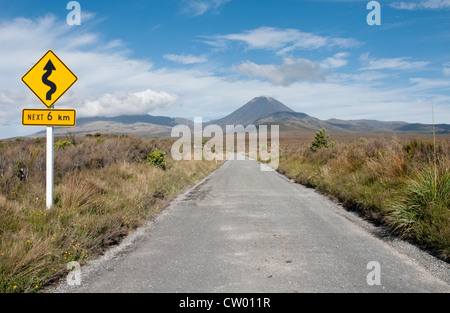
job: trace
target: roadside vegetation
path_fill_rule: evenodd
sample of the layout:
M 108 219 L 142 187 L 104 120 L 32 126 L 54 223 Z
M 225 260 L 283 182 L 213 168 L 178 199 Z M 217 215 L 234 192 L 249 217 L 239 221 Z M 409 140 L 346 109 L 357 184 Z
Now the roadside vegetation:
M 380 224 L 389 226 L 393 233 L 427 248 L 446 261 L 450 260 L 450 141 L 448 137 L 442 137 L 435 143 L 431 138 L 401 138 L 394 136 L 349 137 L 333 139 L 333 135 L 327 135 L 323 129 L 314 138 L 285 142 L 281 150 L 281 156 L 278 171 L 296 182 L 316 189 L 334 198 L 348 208 L 357 211 L 366 218 Z
M 143 225 L 169 204 L 170 200 L 216 169 L 221 163 L 203 161 L 175 161 L 169 157 L 173 141 L 169 139 L 147 139 L 128 136 L 106 136 L 98 133 L 93 136 L 77 137 L 71 135 L 55 140 L 55 172 L 54 207 L 48 211 L 45 207 L 45 138 L 21 141 L 4 141 L 0 143 L 0 292 L 37 292 L 67 273 L 66 266 L 69 261 L 76 261 L 82 264 L 102 254 L 110 246 L 118 243 L 135 228 Z

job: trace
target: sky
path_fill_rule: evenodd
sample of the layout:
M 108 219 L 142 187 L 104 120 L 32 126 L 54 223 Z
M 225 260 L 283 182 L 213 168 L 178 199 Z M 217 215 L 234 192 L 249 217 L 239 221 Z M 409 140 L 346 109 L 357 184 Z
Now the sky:
M 40 127 L 21 126 L 21 113 L 24 108 L 46 108 L 20 79 L 48 50 L 53 50 L 79 79 L 56 103 L 55 108 L 76 109 L 78 117 L 146 114 L 184 118 L 203 117 L 204 121 L 225 116 L 256 97 L 269 95 L 297 111 L 322 119 L 370 119 L 432 124 L 432 105 L 435 123 L 450 123 L 450 0 L 380 1 L 380 25 L 369 25 L 367 19 L 374 9 L 366 0 L 208 0 L 92 1 L 80 0 L 81 25 L 69 25 L 67 17 L 74 12 L 72 7 L 67 8 L 69 1 L 53 0 L 0 1 L 0 139 L 40 132 Z

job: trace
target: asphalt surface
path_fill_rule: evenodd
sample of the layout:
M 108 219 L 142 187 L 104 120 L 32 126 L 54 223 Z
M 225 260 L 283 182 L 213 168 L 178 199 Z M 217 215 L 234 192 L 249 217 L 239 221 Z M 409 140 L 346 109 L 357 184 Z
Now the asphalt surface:
M 313 292 L 450 292 L 449 281 L 450 269 L 449 265 L 400 240 L 383 235 L 383 231 L 367 223 L 315 191 L 293 183 L 278 173 L 260 171 L 260 164 L 253 160 L 240 161 L 228 161 L 219 169 L 195 187 L 179 197 L 149 225 L 139 229 L 122 243 L 88 266 L 82 268 L 80 286 L 70 286 L 64 281 L 52 292 L 164 292 L 213 293 L 217 292 L 274 293 Z M 379 269 L 367 266 L 371 262 L 377 262 Z M 379 284 L 372 285 L 367 282 L 371 282 L 379 278 Z

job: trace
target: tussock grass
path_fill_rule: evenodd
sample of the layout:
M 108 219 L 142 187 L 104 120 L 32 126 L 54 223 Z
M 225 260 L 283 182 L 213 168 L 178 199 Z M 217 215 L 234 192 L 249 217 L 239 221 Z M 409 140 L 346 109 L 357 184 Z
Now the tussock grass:
M 305 141 L 295 146 L 290 142 L 281 149 L 282 154 L 278 171 L 297 182 L 317 189 L 339 200 L 344 206 L 357 211 L 370 220 L 390 226 L 394 232 L 432 250 L 445 260 L 450 260 L 450 234 L 449 197 L 450 141 L 447 137 L 440 140 L 435 145 L 432 140 L 421 138 L 384 138 L 377 135 L 370 138 L 345 138 L 336 141 L 332 147 L 312 151 L 308 148 L 309 142 Z
M 221 163 L 202 161 L 176 161 L 166 156 L 166 171 L 146 163 L 149 153 L 158 149 L 166 153 L 170 151 L 172 141 L 165 139 L 147 139 L 131 137 L 118 137 L 102 135 L 103 142 L 97 142 L 97 138 L 91 137 L 77 138 L 74 144 L 65 148 L 55 150 L 55 206 L 49 210 L 45 209 L 45 145 L 41 141 L 3 142 L 0 154 L 0 292 L 37 292 L 66 273 L 66 266 L 69 261 L 85 262 L 100 255 L 105 249 L 119 242 L 135 228 L 142 225 L 167 206 L 171 199 L 216 169 Z
M 450 255 L 450 176 L 448 164 L 439 167 L 435 172 L 434 166 L 429 166 L 425 165 L 421 168 L 410 178 L 406 181 L 399 198 L 392 202 L 389 213 L 390 223 L 393 228 L 403 237 L 412 238 L 427 245 L 437 251 L 448 259 Z

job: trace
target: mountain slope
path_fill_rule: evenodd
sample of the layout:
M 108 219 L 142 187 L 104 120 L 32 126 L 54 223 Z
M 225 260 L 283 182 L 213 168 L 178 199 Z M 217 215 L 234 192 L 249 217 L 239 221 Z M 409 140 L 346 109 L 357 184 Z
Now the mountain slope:
M 304 113 L 292 112 L 277 112 L 264 118 L 257 120 L 255 124 L 264 124 L 271 123 L 269 124 L 280 123 L 289 123 L 291 126 L 296 125 L 301 126 L 306 129 L 312 130 L 316 130 L 324 128 L 331 131 L 339 131 L 343 132 L 347 131 L 346 129 L 336 126 L 326 122 L 314 117 L 312 117 Z

